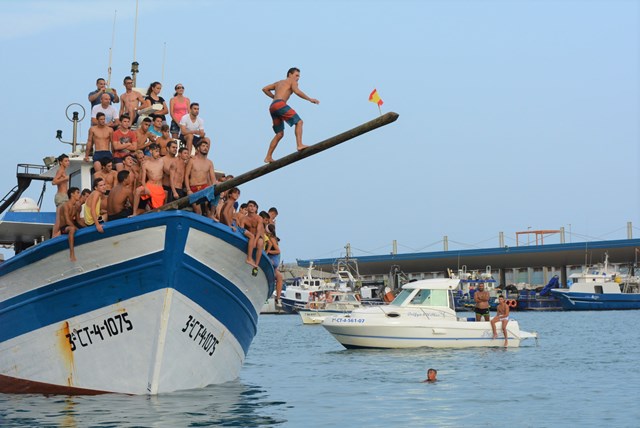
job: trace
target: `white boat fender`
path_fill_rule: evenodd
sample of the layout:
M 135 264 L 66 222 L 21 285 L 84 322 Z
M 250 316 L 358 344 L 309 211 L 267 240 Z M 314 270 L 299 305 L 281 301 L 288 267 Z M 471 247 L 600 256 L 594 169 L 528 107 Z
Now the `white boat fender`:
M 441 328 L 432 328 L 433 334 L 436 334 L 441 335 L 446 334 L 446 330 Z

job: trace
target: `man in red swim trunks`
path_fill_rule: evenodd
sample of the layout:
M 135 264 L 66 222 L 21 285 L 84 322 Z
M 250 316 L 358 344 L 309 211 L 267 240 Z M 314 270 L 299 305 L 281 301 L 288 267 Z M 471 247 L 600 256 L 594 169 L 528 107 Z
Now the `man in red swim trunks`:
M 295 126 L 295 133 L 298 152 L 308 146 L 302 144 L 302 129 L 303 121 L 292 108 L 286 104 L 292 93 L 314 104 L 319 104 L 319 100 L 309 97 L 299 89 L 298 84 L 300 76 L 300 70 L 297 68 L 290 68 L 287 73 L 287 78 L 266 86 L 261 90 L 268 96 L 274 100 L 270 106 L 269 110 L 273 121 L 273 129 L 276 134 L 271 142 L 266 156 L 263 162 L 268 163 L 275 161 L 272 156 L 277 145 L 284 135 L 284 120 L 291 126 Z
M 149 206 L 152 210 L 164 205 L 166 195 L 162 183 L 164 160 L 160 156 L 160 148 L 158 144 L 152 143 L 149 147 L 151 155 L 143 164 L 141 170 L 142 177 L 140 181 L 144 184 L 137 188 L 135 192 L 133 206 L 133 216 L 137 215 L 139 210 L 144 210 Z
M 194 157 L 189 160 L 185 170 L 185 183 L 187 190 L 187 194 L 190 195 L 204 189 L 209 186 L 218 182 L 215 175 L 213 162 L 207 158 L 209 151 L 209 140 L 201 139 L 195 143 L 196 153 Z M 195 213 L 203 214 L 212 218 L 216 208 L 210 210 L 207 204 L 201 204 L 197 203 L 192 205 Z

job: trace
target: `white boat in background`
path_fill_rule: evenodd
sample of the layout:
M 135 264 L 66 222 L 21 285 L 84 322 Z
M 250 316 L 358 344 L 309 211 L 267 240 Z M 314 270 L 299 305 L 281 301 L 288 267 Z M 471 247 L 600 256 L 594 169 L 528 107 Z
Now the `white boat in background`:
M 459 286 L 459 280 L 439 278 L 406 283 L 396 298 L 388 305 L 362 308 L 353 310 L 351 314 L 327 317 L 321 325 L 346 348 L 413 348 L 422 347 L 445 348 L 487 347 L 503 347 L 505 341 L 500 328 L 498 338 L 494 340 L 490 322 L 477 322 L 473 319 L 458 318 L 455 311 L 453 293 Z M 508 338 L 508 347 L 518 347 L 523 339 L 538 338 L 536 333 L 521 331 L 517 321 L 511 319 L 507 326 Z
M 349 313 L 355 309 L 361 307 L 361 303 L 356 293 L 350 292 L 330 291 L 328 292 L 320 293 L 312 297 L 304 309 L 299 309 L 298 312 L 301 317 L 304 324 L 321 324 L 324 319 L 328 316 Z
M 312 297 L 317 293 L 333 291 L 352 291 L 346 283 L 337 283 L 327 278 L 314 277 L 313 262 L 311 262 L 308 267 L 306 274 L 301 277 L 294 278 L 290 284 L 286 284 L 282 292 L 281 301 L 282 309 L 287 313 L 293 314 L 306 307 Z

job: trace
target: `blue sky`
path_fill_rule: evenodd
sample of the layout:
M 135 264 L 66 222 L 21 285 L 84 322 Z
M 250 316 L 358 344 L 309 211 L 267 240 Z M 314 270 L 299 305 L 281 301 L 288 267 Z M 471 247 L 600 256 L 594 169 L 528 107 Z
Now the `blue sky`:
M 273 133 L 262 87 L 283 77 L 292 65 L 301 68 L 300 89 L 321 102 L 318 106 L 294 97 L 290 103 L 304 120 L 304 143 L 312 144 L 377 117 L 379 109 L 366 98 L 375 87 L 384 101 L 383 110 L 401 114 L 396 123 L 242 186 L 242 200 L 256 199 L 262 208 L 279 207 L 278 227 L 284 261 L 341 256 L 348 241 L 357 255 L 388 254 L 395 238 L 399 252 L 441 251 L 443 236 L 448 236 L 450 249 L 497 247 L 501 230 L 507 245 L 515 245 L 516 231 L 566 228 L 568 242 L 626 238 L 626 222 L 632 222 L 634 238 L 640 236 L 639 135 L 640 101 L 640 4 L 636 1 L 390 1 L 189 1 L 179 2 L 140 0 L 136 52 L 140 68 L 138 87 L 159 79 L 164 85 L 162 96 L 169 100 L 175 83 L 184 83 L 186 96 L 200 103 L 207 133 L 214 141 L 211 157 L 217 169 L 236 175 L 261 165 Z M 106 77 L 116 10 L 111 81 L 120 94 L 133 57 L 135 1 L 4 1 L 0 40 L 3 56 L 1 113 L 5 142 L 0 179 L 7 193 L 15 184 L 16 163 L 40 163 L 45 155 L 58 155 L 69 148 L 53 138 L 59 128 L 69 140 L 72 127 L 63 114 L 67 105 L 76 101 L 88 108 L 87 93 L 95 88 L 95 78 Z M 295 149 L 293 130 L 289 127 L 274 156 L 280 158 Z M 44 209 L 53 210 L 53 188 L 49 185 Z M 87 119 L 81 128 L 81 140 L 86 141 Z M 26 195 L 37 199 L 40 185 Z M 549 236 L 544 243 L 558 243 L 560 238 Z

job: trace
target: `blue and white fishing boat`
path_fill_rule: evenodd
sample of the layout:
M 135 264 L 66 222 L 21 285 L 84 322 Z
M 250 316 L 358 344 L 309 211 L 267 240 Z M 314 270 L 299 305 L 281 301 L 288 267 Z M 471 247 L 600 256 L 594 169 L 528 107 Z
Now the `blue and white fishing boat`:
M 267 296 L 273 291 L 274 272 L 265 256 L 256 277 L 246 262 L 246 239 L 227 227 L 187 211 L 172 210 L 104 223 L 104 234 L 91 227 L 80 229 L 75 236 L 76 262 L 70 261 L 67 235 L 48 240 L 56 213 L 8 211 L 0 224 L 3 243 L 10 239 L 20 248 L 38 242 L 0 265 L 0 372 L 0 392 L 24 392 L 86 394 L 113 392 L 136 394 L 154 394 L 207 386 L 236 378 L 257 330 L 258 312 Z M 77 176 L 84 187 L 90 187 L 82 180 L 92 165 L 75 155 L 67 171 L 71 177 Z
M 50 239 L 55 213 L 40 212 L 37 204 L 32 212 L 12 209 L 0 220 L 0 243 L 13 246 L 17 255 L 0 264 L 0 393 L 98 394 L 102 393 L 155 394 L 202 387 L 236 379 L 257 330 L 259 310 L 273 291 L 275 279 L 272 266 L 264 255 L 255 275 L 245 262 L 247 241 L 239 232 L 188 211 L 191 204 L 202 197 L 214 202 L 219 193 L 394 121 L 398 114 L 388 114 L 310 147 L 164 206 L 152 213 L 104 223 L 104 234 L 91 227 L 80 229 L 75 236 L 76 261 L 70 261 L 67 235 Z M 0 203 L 0 213 L 16 202 L 32 180 L 50 181 L 58 167 L 30 166 L 34 168 L 18 168 L 18 184 Z M 68 173 L 72 187 L 91 188 L 91 163 L 83 163 L 84 154 L 74 140 Z M 74 112 L 74 137 L 79 115 Z
M 609 266 L 608 261 L 608 256 L 606 254 L 604 264 L 589 268 L 580 273 L 575 273 L 569 276 L 572 283 L 568 289 L 554 289 L 550 290 L 560 301 L 564 310 L 617 310 L 640 309 L 640 278 L 630 275 L 621 274 L 618 270 Z

